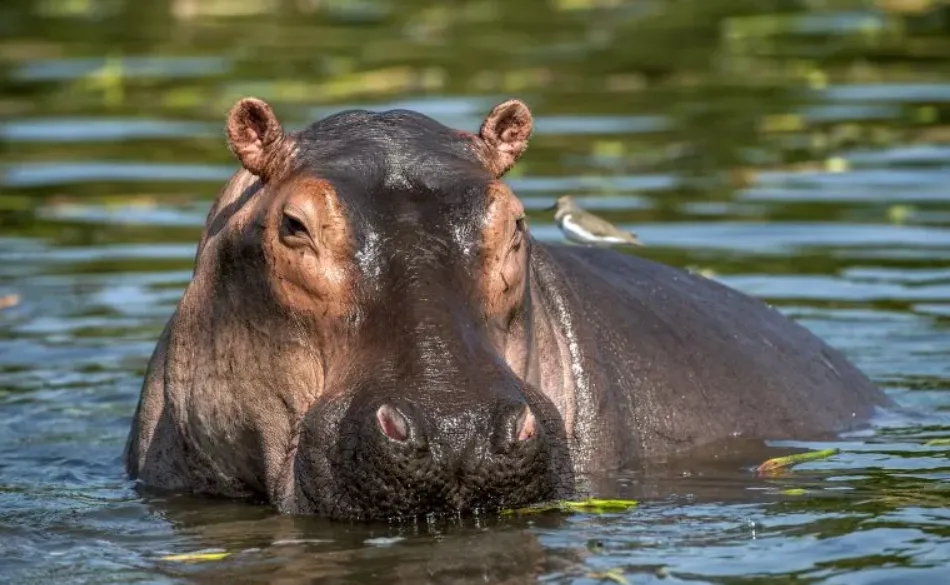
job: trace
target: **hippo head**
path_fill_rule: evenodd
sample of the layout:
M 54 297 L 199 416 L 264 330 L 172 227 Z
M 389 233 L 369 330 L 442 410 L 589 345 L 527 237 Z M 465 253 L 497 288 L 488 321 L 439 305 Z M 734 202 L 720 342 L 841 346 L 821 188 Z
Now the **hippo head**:
M 527 382 L 531 361 L 529 237 L 521 203 L 500 179 L 525 150 L 533 123 L 525 104 L 511 100 L 494 107 L 477 134 L 450 129 L 419 113 L 350 111 L 331 116 L 294 133 L 285 133 L 268 104 L 248 97 L 232 108 L 227 127 L 230 147 L 243 166 L 212 207 L 198 253 L 194 278 L 182 301 L 171 330 L 166 385 L 177 426 L 202 470 L 206 491 L 260 494 L 285 511 L 357 519 L 464 513 L 519 506 L 564 495 L 573 485 L 565 428 L 558 410 L 541 389 Z

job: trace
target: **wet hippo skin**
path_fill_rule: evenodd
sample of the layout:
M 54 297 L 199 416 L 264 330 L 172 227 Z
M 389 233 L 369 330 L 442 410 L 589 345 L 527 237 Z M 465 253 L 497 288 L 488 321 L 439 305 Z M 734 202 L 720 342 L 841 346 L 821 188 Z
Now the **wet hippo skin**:
M 765 304 L 707 279 L 617 251 L 540 244 L 531 237 L 520 201 L 501 179 L 524 152 L 533 127 L 526 105 L 513 99 L 493 108 L 477 134 L 450 129 L 418 113 L 347 111 L 319 121 L 299 132 L 287 134 L 267 103 L 249 97 L 234 105 L 227 122 L 229 145 L 242 165 L 213 203 L 199 243 L 193 277 L 159 341 L 145 377 L 126 452 L 128 471 L 145 487 L 265 501 L 282 511 L 351 519 L 380 519 L 514 507 L 571 495 L 578 475 L 640 464 L 733 437 L 760 439 L 807 438 L 858 426 L 889 399 L 839 353 Z

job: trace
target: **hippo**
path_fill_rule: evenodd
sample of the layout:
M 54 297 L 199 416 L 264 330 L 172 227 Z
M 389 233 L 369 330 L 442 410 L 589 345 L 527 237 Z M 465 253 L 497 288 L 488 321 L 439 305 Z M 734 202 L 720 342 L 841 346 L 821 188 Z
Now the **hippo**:
M 807 439 L 859 427 L 891 400 L 839 352 L 775 309 L 713 280 L 618 250 L 541 243 L 532 237 L 521 201 L 502 179 L 524 153 L 533 130 L 533 115 L 521 100 L 506 100 L 492 109 L 476 133 L 453 129 L 414 111 L 343 111 L 294 132 L 285 132 L 269 103 L 244 97 L 230 111 L 227 122 L 228 145 L 241 165 L 211 205 L 197 249 L 193 274 L 150 359 L 124 455 L 128 474 L 145 488 L 244 499 L 268 504 L 282 512 L 356 521 L 486 513 L 572 496 L 582 476 L 628 468 L 727 439 Z

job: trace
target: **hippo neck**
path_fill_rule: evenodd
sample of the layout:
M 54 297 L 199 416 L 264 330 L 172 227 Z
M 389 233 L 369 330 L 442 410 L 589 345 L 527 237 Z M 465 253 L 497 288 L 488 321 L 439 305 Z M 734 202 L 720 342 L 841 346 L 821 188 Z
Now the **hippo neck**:
M 583 341 L 590 338 L 588 326 L 583 317 L 583 303 L 574 283 L 553 258 L 543 244 L 535 243 L 532 248 L 530 267 L 530 330 L 532 359 L 525 375 L 526 382 L 538 388 L 556 405 L 562 416 L 569 441 L 575 469 L 580 472 L 595 467 L 611 466 L 617 455 L 609 439 L 613 422 L 600 415 L 604 393 L 595 391 L 595 387 L 605 386 L 596 366 L 599 350 Z

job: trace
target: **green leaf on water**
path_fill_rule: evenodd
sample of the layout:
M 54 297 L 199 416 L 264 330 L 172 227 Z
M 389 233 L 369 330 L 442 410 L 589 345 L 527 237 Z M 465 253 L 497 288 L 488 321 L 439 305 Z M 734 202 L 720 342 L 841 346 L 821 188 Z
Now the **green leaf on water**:
M 772 473 L 791 466 L 801 463 L 829 458 L 839 453 L 840 449 L 835 448 L 821 450 L 808 452 L 770 459 L 758 466 L 757 473 L 764 474 Z
M 164 561 L 189 562 L 204 562 L 221 560 L 233 554 L 229 552 L 196 552 L 194 553 L 187 553 L 168 555 L 160 558 Z
M 502 515 L 514 515 L 537 514 L 553 511 L 572 512 L 586 512 L 603 513 L 629 510 L 637 506 L 638 502 L 634 500 L 588 498 L 580 501 L 564 501 L 539 504 L 523 508 L 502 510 Z
M 639 503 L 634 500 L 610 499 L 603 499 L 590 498 L 580 501 L 565 501 L 560 504 L 565 508 L 571 510 L 591 510 L 600 512 L 615 511 L 624 511 L 636 507 Z
M 804 495 L 808 492 L 802 488 L 789 488 L 781 491 L 781 494 L 786 495 L 795 496 Z

